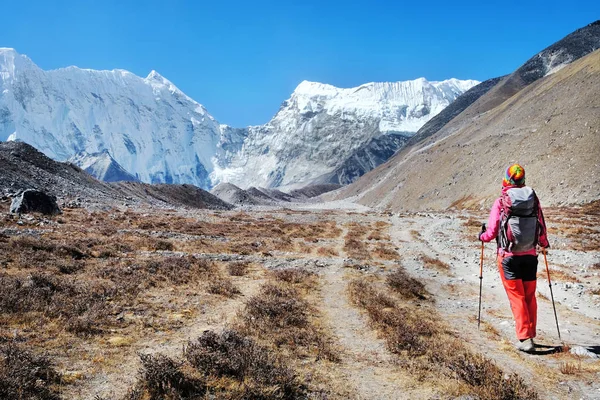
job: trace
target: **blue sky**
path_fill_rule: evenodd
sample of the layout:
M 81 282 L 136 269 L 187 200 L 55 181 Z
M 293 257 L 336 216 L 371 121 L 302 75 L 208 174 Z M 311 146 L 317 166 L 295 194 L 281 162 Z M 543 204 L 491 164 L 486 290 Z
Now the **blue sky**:
M 220 122 L 235 126 L 266 123 L 302 80 L 320 81 L 343 87 L 350 87 L 373 81 L 396 81 L 425 77 L 430 80 L 440 80 L 452 77 L 483 80 L 511 72 L 535 53 L 576 29 L 600 18 L 600 0 L 547 1 L 420 1 L 284 1 L 240 1 L 126 0 L 50 1 L 2 1 L 3 22 L 0 31 L 0 47 L 11 47 L 28 56 L 44 70 L 74 65 L 84 68 L 105 69 L 123 68 L 145 77 L 154 68 L 187 94 L 204 105 Z

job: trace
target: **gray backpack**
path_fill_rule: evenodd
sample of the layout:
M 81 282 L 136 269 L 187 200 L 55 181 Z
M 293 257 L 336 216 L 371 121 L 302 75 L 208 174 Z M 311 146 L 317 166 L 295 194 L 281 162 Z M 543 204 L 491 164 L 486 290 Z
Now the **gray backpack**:
M 500 226 L 498 240 L 499 247 L 509 252 L 523 252 L 535 249 L 538 243 L 538 217 L 539 201 L 533 189 L 527 186 L 511 188 L 504 192 L 501 199 L 501 213 Z

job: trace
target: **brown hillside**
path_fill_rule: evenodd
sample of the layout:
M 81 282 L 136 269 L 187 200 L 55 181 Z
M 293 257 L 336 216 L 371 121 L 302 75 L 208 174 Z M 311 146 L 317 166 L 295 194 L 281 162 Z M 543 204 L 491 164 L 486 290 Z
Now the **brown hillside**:
M 482 104 L 488 104 L 498 97 L 495 91 L 490 91 L 433 136 L 418 144 L 399 153 L 389 161 L 341 192 L 340 197 L 355 196 L 360 203 L 371 206 L 389 207 L 394 210 L 405 209 L 445 209 L 453 205 L 470 207 L 487 206 L 497 195 L 504 169 L 513 162 L 520 162 L 527 170 L 528 184 L 536 189 L 544 204 L 552 205 L 588 202 L 600 198 L 600 169 L 598 157 L 600 148 L 600 51 L 596 51 L 553 74 L 541 79 L 526 87 L 488 111 L 480 114 Z

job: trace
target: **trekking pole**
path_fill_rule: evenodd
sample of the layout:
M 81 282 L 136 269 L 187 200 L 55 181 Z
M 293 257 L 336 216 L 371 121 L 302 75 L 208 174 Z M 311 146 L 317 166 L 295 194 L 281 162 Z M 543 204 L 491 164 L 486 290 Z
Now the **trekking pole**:
M 480 282 L 479 301 L 478 325 L 478 331 L 480 327 L 481 317 L 481 309 L 482 287 L 482 283 L 483 275 L 482 277 L 483 270 L 484 248 L 484 243 L 485 242 L 481 241 L 481 246 L 480 267 L 480 271 L 479 278 Z M 485 230 L 485 224 L 482 224 L 482 232 L 486 231 Z
M 554 313 L 556 324 L 559 339 L 562 343 L 557 315 L 555 304 L 553 296 L 552 286 L 551 282 L 550 275 L 547 258 L 546 253 L 546 248 L 542 248 L 542 250 L 546 267 L 548 281 L 551 297 Z

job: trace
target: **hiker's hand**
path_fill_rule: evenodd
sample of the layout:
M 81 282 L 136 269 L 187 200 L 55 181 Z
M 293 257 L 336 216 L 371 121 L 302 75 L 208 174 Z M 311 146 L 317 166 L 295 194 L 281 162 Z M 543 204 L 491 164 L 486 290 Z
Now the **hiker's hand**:
M 484 222 L 482 225 L 481 231 L 478 235 L 478 240 L 482 241 L 481 239 L 481 235 L 486 232 L 486 226 Z

